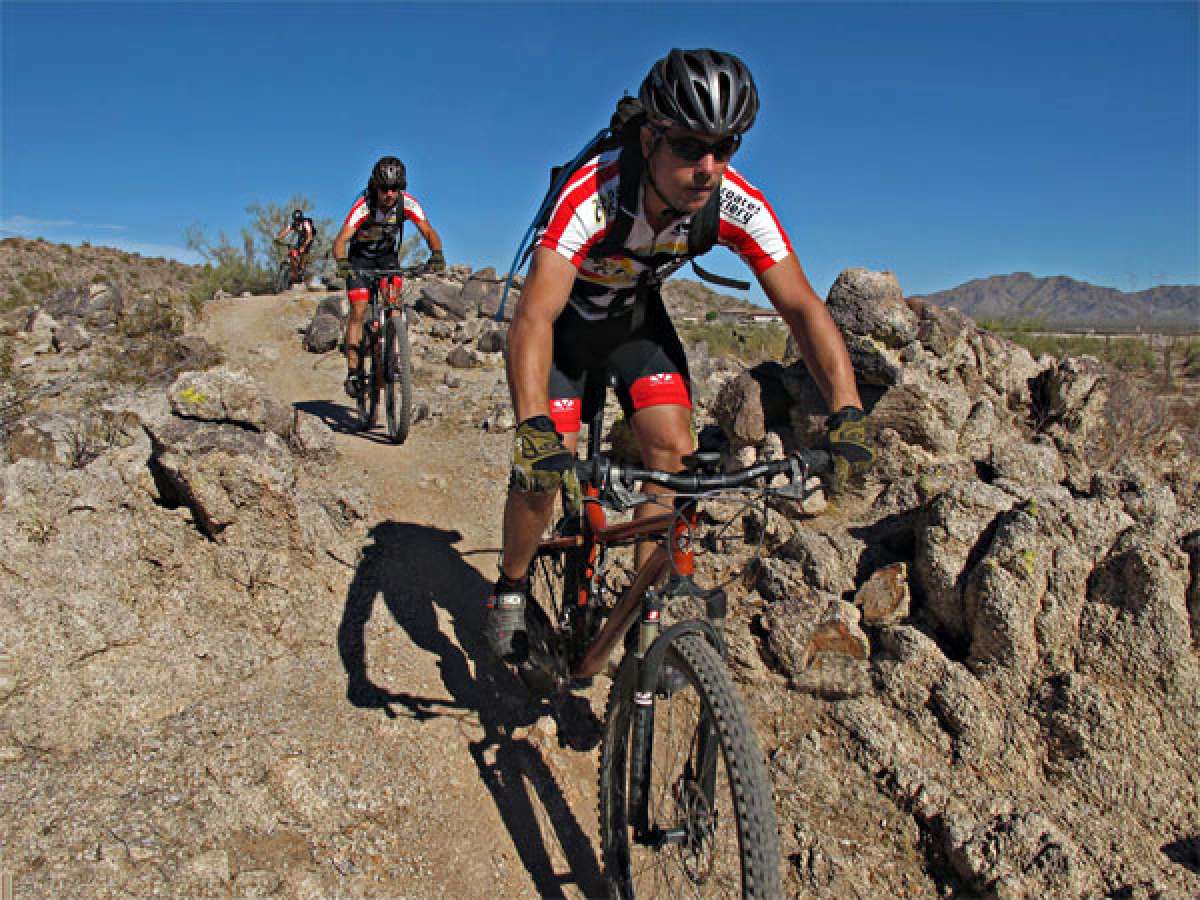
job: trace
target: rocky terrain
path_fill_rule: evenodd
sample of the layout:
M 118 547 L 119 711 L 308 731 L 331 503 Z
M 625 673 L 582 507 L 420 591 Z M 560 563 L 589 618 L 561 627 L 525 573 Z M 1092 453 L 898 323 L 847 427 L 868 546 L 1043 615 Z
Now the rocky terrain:
M 157 357 L 171 360 L 136 379 L 112 380 L 110 364 L 133 314 L 98 315 L 99 298 L 124 293 L 103 280 L 11 310 L 1 340 L 20 390 L 20 409 L 5 419 L 0 505 L 0 868 L 13 873 L 17 896 L 112 895 L 231 896 L 597 896 L 601 891 L 595 821 L 596 752 L 578 724 L 601 712 L 607 685 L 601 678 L 568 716 L 530 701 L 477 637 L 494 558 L 512 422 L 503 375 L 504 326 L 491 321 L 498 291 L 490 273 L 460 268 L 410 284 L 419 420 L 405 446 L 349 431 L 336 342 L 345 299 L 337 293 L 217 299 L 194 322 L 166 295 L 155 299 Z M 1189 897 L 1200 895 L 1200 502 L 1193 435 L 1138 419 L 1141 399 L 1117 393 L 1095 360 L 1035 358 L 956 312 L 905 299 L 891 274 L 848 270 L 828 297 L 855 360 L 879 453 L 877 469 L 851 494 L 737 517 L 734 536 L 705 555 L 702 571 L 731 585 L 730 661 L 771 768 L 790 896 Z M 825 410 L 801 361 L 746 367 L 697 351 L 692 360 L 699 422 L 736 465 L 816 440 Z M 70 329 L 86 328 L 92 343 L 75 347 Z

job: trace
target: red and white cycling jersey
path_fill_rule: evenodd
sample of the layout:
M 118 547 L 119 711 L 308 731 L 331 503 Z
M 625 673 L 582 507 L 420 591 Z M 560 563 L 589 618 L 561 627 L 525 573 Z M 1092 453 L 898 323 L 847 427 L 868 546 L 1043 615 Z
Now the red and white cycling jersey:
M 630 256 L 617 256 L 600 259 L 588 258 L 589 250 L 607 234 L 610 220 L 616 213 L 619 191 L 619 150 L 614 150 L 591 159 L 564 186 L 537 245 L 555 251 L 572 262 L 578 271 L 569 302 L 583 318 L 596 320 L 627 311 L 634 302 L 638 279 L 651 265 Z M 792 245 L 765 197 L 732 167 L 725 169 L 721 190 L 718 242 L 736 252 L 758 275 L 792 253 Z M 623 247 L 644 260 L 653 260 L 663 277 L 687 263 L 689 215 L 676 221 L 655 235 L 644 214 L 644 185 L 639 195 L 639 207 Z
M 355 228 L 350 240 L 349 255 L 354 256 L 381 257 L 394 253 L 405 220 L 422 223 L 427 220 L 422 208 L 415 198 L 405 192 L 401 196 L 403 202 L 397 204 L 390 209 L 370 209 L 365 197 L 361 195 L 352 207 L 343 224 L 343 228 L 348 225 Z

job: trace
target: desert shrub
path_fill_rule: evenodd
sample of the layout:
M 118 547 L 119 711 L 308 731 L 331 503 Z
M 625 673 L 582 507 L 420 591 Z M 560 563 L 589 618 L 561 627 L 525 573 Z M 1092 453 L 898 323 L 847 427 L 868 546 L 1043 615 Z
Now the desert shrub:
M 1036 357 L 1045 354 L 1057 357 L 1090 355 L 1127 372 L 1151 372 L 1158 366 L 1158 355 L 1148 344 L 1137 338 L 1115 338 L 1111 340 L 1091 336 L 1031 334 L 1023 332 L 1012 332 L 1005 335 L 1014 342 L 1024 347 Z
M 1200 377 L 1200 341 L 1192 341 L 1185 348 L 1183 354 L 1183 363 L 1186 375 L 1190 377 Z
M 771 325 L 756 325 L 740 326 L 707 322 L 703 323 L 684 323 L 679 326 L 680 337 L 686 344 L 707 343 L 711 356 L 730 356 L 749 363 L 783 359 L 788 333 L 786 329 Z
M 1101 426 L 1093 430 L 1086 448 L 1087 461 L 1095 468 L 1108 469 L 1124 458 L 1139 462 L 1152 462 L 1166 455 L 1175 439 L 1181 438 L 1190 457 L 1200 449 L 1200 414 L 1196 407 L 1174 404 L 1150 391 L 1130 373 L 1117 371 L 1106 380 L 1107 396 L 1103 409 Z

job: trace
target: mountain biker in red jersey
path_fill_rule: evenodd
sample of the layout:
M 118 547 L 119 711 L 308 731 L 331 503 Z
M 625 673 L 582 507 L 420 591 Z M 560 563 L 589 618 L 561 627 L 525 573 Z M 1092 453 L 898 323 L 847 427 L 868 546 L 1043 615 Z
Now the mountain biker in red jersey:
M 430 225 L 420 204 L 405 190 L 407 185 L 405 165 L 397 157 L 384 156 L 373 167 L 366 189 L 352 207 L 333 245 L 333 254 L 336 260 L 347 262 L 352 269 L 378 269 L 399 268 L 398 250 L 405 220 L 413 222 L 429 247 L 430 255 L 425 264 L 427 271 L 444 271 L 445 263 L 440 236 Z M 345 344 L 348 368 L 345 389 L 347 396 L 357 397 L 363 388 L 355 374 L 358 363 L 358 350 L 370 292 L 368 280 L 354 272 L 347 277 L 347 292 L 350 308 L 345 335 Z
M 683 457 L 693 451 L 691 390 L 685 353 L 660 299 L 660 281 L 688 261 L 688 228 L 716 190 L 720 192 L 717 240 L 746 261 L 794 336 L 804 360 L 833 412 L 827 422 L 837 484 L 869 467 L 873 459 L 864 428 L 862 407 L 845 342 L 821 299 L 814 291 L 767 199 L 728 163 L 759 111 L 758 94 L 749 70 L 736 56 L 707 49 L 673 51 L 655 63 L 640 86 L 638 100 L 646 117 L 631 144 L 592 159 L 573 174 L 560 193 L 539 240 L 509 333 L 508 379 L 517 422 L 510 486 L 505 507 L 499 579 L 487 602 L 485 636 L 496 656 L 517 663 L 528 653 L 525 625 L 529 564 L 553 510 L 554 497 L 573 460 L 580 427 L 606 369 L 617 376 L 617 394 L 648 468 L 680 472 Z M 620 212 L 620 183 L 623 153 L 641 153 L 637 207 L 622 246 L 598 259 L 593 256 Z M 653 504 L 642 504 L 634 515 L 659 515 Z M 644 492 L 667 493 L 645 484 Z
M 290 222 L 286 223 L 276 236 L 276 240 L 284 242 L 289 234 L 294 235 L 294 245 L 289 251 L 289 261 L 295 277 L 303 273 L 307 255 L 314 243 L 316 234 L 315 225 L 311 217 L 306 216 L 302 209 L 295 209 Z

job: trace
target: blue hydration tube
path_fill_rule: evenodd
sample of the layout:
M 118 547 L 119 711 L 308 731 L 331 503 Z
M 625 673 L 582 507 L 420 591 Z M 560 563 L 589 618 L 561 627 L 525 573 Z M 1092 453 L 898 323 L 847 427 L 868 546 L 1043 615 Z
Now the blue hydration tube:
M 610 134 L 610 129 L 603 129 L 568 163 L 564 166 L 540 206 L 533 221 L 526 231 L 518 247 L 505 282 L 505 286 L 494 321 L 498 322 L 502 321 L 507 300 L 513 281 L 519 269 L 523 267 L 532 253 L 532 239 L 539 225 L 557 200 L 560 192 L 567 182 L 576 172 L 580 164 L 594 153 L 596 149 Z

